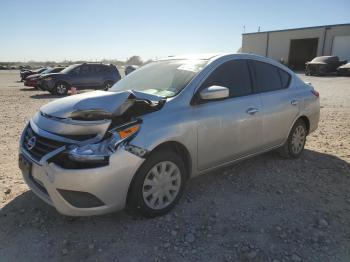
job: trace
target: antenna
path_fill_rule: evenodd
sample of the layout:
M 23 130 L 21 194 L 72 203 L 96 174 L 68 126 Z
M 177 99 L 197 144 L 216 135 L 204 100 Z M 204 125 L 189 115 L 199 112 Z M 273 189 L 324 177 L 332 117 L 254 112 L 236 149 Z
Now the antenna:
M 260 26 L 258 26 L 258 32 L 260 32 Z
M 244 24 L 243 26 L 243 33 L 245 33 L 246 32 L 246 28 Z

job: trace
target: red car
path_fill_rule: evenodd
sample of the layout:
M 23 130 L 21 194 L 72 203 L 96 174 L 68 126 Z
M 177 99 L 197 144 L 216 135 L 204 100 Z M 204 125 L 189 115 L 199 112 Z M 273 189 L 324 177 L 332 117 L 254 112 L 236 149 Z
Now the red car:
M 24 85 L 29 87 L 33 87 L 37 88 L 38 84 L 39 77 L 45 74 L 53 73 L 57 73 L 63 70 L 66 67 L 56 67 L 54 68 L 49 68 L 44 71 L 40 73 L 31 75 L 27 77 L 26 78 L 24 84 Z

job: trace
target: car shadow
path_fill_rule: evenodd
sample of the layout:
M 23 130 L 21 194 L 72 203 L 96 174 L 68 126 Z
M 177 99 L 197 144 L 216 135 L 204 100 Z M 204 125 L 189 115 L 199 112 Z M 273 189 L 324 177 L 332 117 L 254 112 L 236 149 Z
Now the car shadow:
M 20 91 L 41 91 L 33 87 L 28 87 L 26 88 L 20 88 Z
M 57 98 L 61 98 L 66 96 L 59 95 L 55 95 L 51 94 L 44 93 L 46 94 L 41 94 L 31 95 L 30 98 L 37 99 L 44 99 Z
M 160 249 L 163 241 L 176 242 L 178 238 L 181 243 L 188 232 L 188 228 L 194 228 L 196 235 L 200 235 L 202 228 L 210 224 L 214 231 L 209 238 L 205 235 L 196 241 L 197 248 L 213 245 L 219 250 L 226 248 L 219 243 L 236 243 L 240 237 L 262 249 L 273 245 L 277 248 L 286 244 L 274 235 L 274 224 L 287 226 L 296 224 L 301 228 L 314 224 L 315 216 L 326 216 L 331 223 L 330 228 L 336 232 L 344 232 L 344 240 L 341 234 L 331 236 L 345 244 L 346 234 L 350 233 L 350 228 L 344 228 L 344 221 L 350 221 L 350 212 L 346 213 L 346 198 L 350 198 L 350 167 L 349 163 L 333 155 L 309 150 L 305 150 L 301 158 L 292 160 L 279 157 L 274 151 L 209 173 L 190 180 L 183 197 L 178 205 L 168 215 L 152 219 L 145 219 L 131 215 L 123 211 L 101 216 L 71 218 L 60 215 L 54 208 L 44 203 L 29 190 L 9 201 L 0 211 L 0 241 L 2 252 L 16 252 L 16 245 L 21 245 L 21 250 L 25 249 L 28 255 L 35 244 L 35 239 L 50 247 L 42 255 L 42 260 L 48 257 L 61 256 L 62 247 L 75 250 L 66 256 L 78 260 L 77 249 L 85 256 L 98 260 L 99 252 L 86 248 L 92 243 L 95 247 L 103 246 L 103 254 L 121 251 L 120 262 L 131 256 L 137 261 L 141 259 L 147 249 L 147 256 L 169 255 L 169 252 L 174 254 L 176 260 L 182 260 L 173 249 Z M 260 243 L 257 235 L 266 234 Z M 26 242 L 25 236 L 33 240 L 32 244 Z M 33 253 L 28 259 L 35 258 Z M 290 249 L 294 248 L 290 242 Z M 165 240 L 162 234 L 167 236 Z M 335 211 L 337 216 L 332 215 Z

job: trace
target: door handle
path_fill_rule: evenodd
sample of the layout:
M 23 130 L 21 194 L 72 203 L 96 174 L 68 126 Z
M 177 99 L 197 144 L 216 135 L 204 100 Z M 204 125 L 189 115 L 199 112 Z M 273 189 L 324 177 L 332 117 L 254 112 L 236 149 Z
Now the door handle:
M 247 113 L 251 115 L 253 115 L 258 112 L 259 112 L 259 109 L 257 108 L 248 108 L 246 112 Z
M 298 103 L 298 100 L 292 100 L 291 103 L 291 105 L 298 105 L 299 101 Z

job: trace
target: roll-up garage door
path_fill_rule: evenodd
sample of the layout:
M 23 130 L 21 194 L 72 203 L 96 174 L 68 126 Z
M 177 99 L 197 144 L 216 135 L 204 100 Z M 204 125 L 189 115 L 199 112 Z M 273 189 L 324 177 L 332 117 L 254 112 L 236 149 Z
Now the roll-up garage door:
M 342 60 L 346 60 L 350 61 L 350 35 L 348 36 L 335 36 L 333 42 L 332 51 L 332 55 L 336 55 L 337 56 Z

